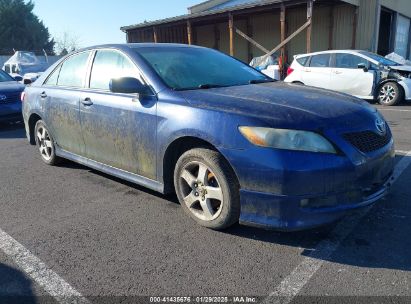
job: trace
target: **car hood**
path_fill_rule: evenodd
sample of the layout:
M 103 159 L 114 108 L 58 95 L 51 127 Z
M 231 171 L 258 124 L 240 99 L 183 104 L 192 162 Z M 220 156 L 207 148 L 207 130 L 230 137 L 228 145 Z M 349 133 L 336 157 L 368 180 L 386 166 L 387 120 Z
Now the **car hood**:
M 5 82 L 0 82 L 0 94 L 5 93 L 16 92 L 20 92 L 24 91 L 25 87 L 25 86 L 15 81 L 9 81 Z
M 185 99 L 193 106 L 201 108 L 230 112 L 260 119 L 276 127 L 293 128 L 297 125 L 301 128 L 309 130 L 322 129 L 332 126 L 336 129 L 343 129 L 368 126 L 375 123 L 377 111 L 364 101 L 348 95 L 311 87 L 276 82 L 272 83 L 219 88 L 204 90 L 193 90 L 180 92 Z
M 411 66 L 406 65 L 403 65 L 399 66 L 390 66 L 390 69 L 395 70 L 404 71 L 411 72 Z

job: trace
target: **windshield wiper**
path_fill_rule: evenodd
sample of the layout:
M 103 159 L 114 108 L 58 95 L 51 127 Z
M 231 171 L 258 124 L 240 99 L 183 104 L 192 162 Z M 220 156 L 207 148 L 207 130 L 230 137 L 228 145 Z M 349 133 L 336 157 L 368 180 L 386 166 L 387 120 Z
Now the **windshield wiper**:
M 204 89 L 219 88 L 224 87 L 226 86 L 214 84 L 202 84 L 197 87 L 200 89 Z
M 265 83 L 274 82 L 277 80 L 271 79 L 254 79 L 256 80 L 251 80 L 250 79 L 249 84 L 256 84 Z

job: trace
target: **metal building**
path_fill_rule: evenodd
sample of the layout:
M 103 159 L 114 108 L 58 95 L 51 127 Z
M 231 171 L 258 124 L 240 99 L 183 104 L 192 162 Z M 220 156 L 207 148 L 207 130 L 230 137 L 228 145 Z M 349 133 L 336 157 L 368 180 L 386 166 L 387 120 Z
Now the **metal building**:
M 294 54 L 332 49 L 365 49 L 385 55 L 393 51 L 407 58 L 411 58 L 411 18 L 411 0 L 253 0 L 209 0 L 188 8 L 188 14 L 171 18 L 122 27 L 121 30 L 127 33 L 127 42 L 167 42 L 195 44 L 220 50 L 248 62 L 254 57 L 263 55 L 276 47 L 289 62 Z

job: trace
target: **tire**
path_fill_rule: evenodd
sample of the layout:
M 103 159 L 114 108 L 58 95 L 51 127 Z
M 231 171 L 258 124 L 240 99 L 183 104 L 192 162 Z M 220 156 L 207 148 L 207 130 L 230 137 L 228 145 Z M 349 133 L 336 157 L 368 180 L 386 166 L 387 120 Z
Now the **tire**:
M 52 166 L 57 164 L 60 162 L 60 158 L 56 156 L 55 152 L 55 148 L 54 141 L 44 121 L 40 120 L 36 124 L 34 133 L 36 144 L 39 150 L 41 158 L 45 163 Z
M 177 196 L 184 211 L 195 221 L 199 224 L 205 227 L 216 230 L 221 230 L 230 227 L 239 220 L 240 210 L 239 184 L 233 171 L 224 158 L 218 152 L 204 148 L 196 148 L 186 152 L 178 159 L 174 172 L 174 183 Z
M 400 88 L 398 83 L 394 82 L 388 82 L 384 84 L 379 88 L 378 95 L 377 99 L 380 104 L 384 106 L 393 106 L 397 104 L 402 101 L 404 95 L 402 89 Z

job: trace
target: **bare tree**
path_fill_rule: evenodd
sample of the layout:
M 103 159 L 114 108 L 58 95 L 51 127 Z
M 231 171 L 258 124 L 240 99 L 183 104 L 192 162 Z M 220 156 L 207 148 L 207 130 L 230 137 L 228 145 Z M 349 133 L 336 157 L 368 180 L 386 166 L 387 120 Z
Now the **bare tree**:
M 55 53 L 59 55 L 65 55 L 70 52 L 72 52 L 76 50 L 80 47 L 80 40 L 78 36 L 68 32 L 64 32 L 59 36 L 55 38 Z

